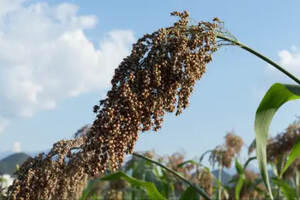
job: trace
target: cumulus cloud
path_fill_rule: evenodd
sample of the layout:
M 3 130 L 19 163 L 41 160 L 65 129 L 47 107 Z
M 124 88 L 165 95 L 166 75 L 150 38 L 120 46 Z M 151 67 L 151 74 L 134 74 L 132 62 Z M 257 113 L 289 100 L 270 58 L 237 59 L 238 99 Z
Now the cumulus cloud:
M 24 0 L 0 0 L 0 7 L 0 106 L 0 131 L 7 125 L 9 120 L 13 117 L 30 117 L 40 110 L 53 109 L 62 99 L 66 98 L 75 97 L 83 93 L 95 90 L 100 90 L 107 87 L 112 76 L 114 70 L 125 56 L 129 54 L 130 45 L 134 40 L 133 32 L 126 30 L 117 30 L 107 33 L 105 37 L 99 39 L 99 46 L 98 48 L 86 37 L 85 30 L 95 28 L 98 19 L 92 15 L 79 15 L 77 6 L 72 4 L 64 3 L 52 6 L 46 3 L 29 3 Z
M 295 73 L 299 78 L 300 74 L 300 52 L 296 46 L 292 46 L 290 51 L 288 50 L 281 50 L 279 53 L 280 60 L 279 63 L 293 73 Z

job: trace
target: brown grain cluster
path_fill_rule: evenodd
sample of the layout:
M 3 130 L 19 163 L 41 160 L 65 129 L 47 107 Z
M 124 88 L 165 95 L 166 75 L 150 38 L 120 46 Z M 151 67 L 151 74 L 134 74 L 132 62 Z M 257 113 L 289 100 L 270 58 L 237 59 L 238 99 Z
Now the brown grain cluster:
M 202 168 L 198 168 L 195 173 L 192 174 L 192 179 L 191 177 L 192 182 L 199 185 L 208 195 L 208 196 L 212 196 L 213 194 L 213 183 L 214 179 L 213 174 L 208 170 L 210 169 Z
M 211 164 L 217 163 L 222 167 L 230 168 L 231 167 L 233 158 L 239 153 L 243 145 L 243 141 L 242 138 L 230 132 L 226 134 L 225 139 L 225 144 L 218 146 L 213 150 L 210 156 L 210 161 L 213 163 Z
M 276 160 L 278 160 L 280 156 L 288 154 L 297 140 L 300 134 L 300 121 L 299 121 L 290 125 L 283 133 L 278 135 L 274 138 L 270 138 L 268 141 L 267 148 L 267 157 L 268 161 L 272 162 L 276 162 Z
M 268 162 L 274 163 L 278 170 L 280 171 L 282 167 L 282 163 L 286 162 L 287 157 L 295 143 L 296 143 L 300 135 L 300 120 L 298 120 L 288 126 L 288 128 L 282 133 L 273 138 L 268 139 L 267 150 L 267 156 Z M 296 170 L 300 171 L 300 158 L 297 158 L 287 170 L 284 174 L 284 178 L 289 178 L 293 176 L 295 171 Z
M 97 115 L 96 119 L 87 132 L 72 140 L 63 140 L 56 143 L 48 154 L 42 154 L 26 162 L 17 173 L 17 178 L 9 189 L 8 195 L 11 200 L 52 199 L 77 199 L 74 194 L 81 190 L 82 184 L 87 177 L 101 176 L 106 169 L 115 170 L 119 168 L 124 159 L 124 155 L 131 153 L 138 138 L 139 131 L 158 130 L 161 126 L 165 112 L 172 112 L 176 110 L 176 115 L 180 114 L 189 104 L 189 97 L 192 93 L 194 84 L 205 72 L 206 64 L 212 60 L 212 53 L 217 50 L 217 46 L 215 33 L 221 29 L 217 21 L 211 22 L 200 22 L 196 25 L 189 25 L 189 14 L 185 10 L 183 13 L 175 12 L 170 14 L 180 18 L 173 26 L 161 29 L 151 34 L 146 34 L 134 44 L 131 54 L 125 58 L 116 70 L 111 82 L 112 88 L 107 92 L 107 97 L 94 107 L 94 111 Z
M 54 144 L 50 152 L 47 154 L 42 153 L 35 157 L 27 160 L 16 173 L 17 179 L 14 180 L 13 184 L 8 191 L 8 199 L 19 199 L 17 200 L 30 199 L 77 199 L 86 185 L 88 176 L 85 172 L 84 169 L 78 166 L 79 160 L 78 155 L 71 151 L 78 149 L 85 141 L 86 137 L 78 137 L 80 138 L 69 140 L 62 140 Z

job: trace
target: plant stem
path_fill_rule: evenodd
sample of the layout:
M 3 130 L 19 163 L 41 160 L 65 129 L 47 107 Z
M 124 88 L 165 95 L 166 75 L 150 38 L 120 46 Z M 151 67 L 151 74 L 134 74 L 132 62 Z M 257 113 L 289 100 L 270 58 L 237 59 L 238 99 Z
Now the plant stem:
M 270 59 L 262 54 L 244 44 L 234 39 L 232 39 L 221 34 L 217 34 L 216 37 L 223 40 L 230 42 L 235 45 L 240 47 L 253 54 L 265 61 L 280 71 L 299 84 L 300 84 L 300 80 L 295 76 L 286 70 L 281 66 Z
M 297 199 L 299 199 L 299 174 L 298 170 L 296 170 L 294 178 L 295 183 L 296 193 Z
M 132 155 L 138 157 L 139 157 L 150 162 L 155 164 L 163 168 L 171 173 L 187 184 L 200 194 L 202 196 L 208 200 L 212 200 L 204 190 L 198 187 L 192 183 L 190 182 L 178 173 L 175 171 L 154 160 L 151 159 L 137 153 L 133 153 Z
M 223 168 L 220 164 L 218 171 L 218 179 L 219 183 L 218 184 L 218 188 L 217 199 L 220 200 L 221 200 L 222 190 L 221 186 L 222 182 L 222 174 Z

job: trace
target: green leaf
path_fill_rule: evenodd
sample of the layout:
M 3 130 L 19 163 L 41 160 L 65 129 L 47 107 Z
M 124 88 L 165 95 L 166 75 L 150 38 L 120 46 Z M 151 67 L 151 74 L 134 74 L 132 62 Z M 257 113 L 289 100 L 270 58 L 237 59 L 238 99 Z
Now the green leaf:
M 211 151 L 213 150 L 208 150 L 202 154 L 199 160 L 199 162 L 200 164 L 203 160 L 206 154 L 213 152 Z
M 256 139 L 254 139 L 251 143 L 249 147 L 248 148 L 248 155 L 250 155 L 256 148 Z
M 188 160 L 186 161 L 185 161 L 177 165 L 178 168 L 182 168 L 183 166 L 187 164 L 191 164 L 195 165 L 199 167 L 204 167 L 204 165 L 201 165 L 203 164 L 196 162 L 198 161 L 192 160 Z
M 198 166 L 199 164 L 201 166 L 199 163 L 193 160 L 188 160 L 186 161 L 185 161 L 177 165 L 178 168 L 182 168 L 184 165 L 189 164 L 193 164 Z
M 99 179 L 103 181 L 117 180 L 121 179 L 125 180 L 134 186 L 140 187 L 146 190 L 146 192 L 149 198 L 149 200 L 166 200 L 159 192 L 153 183 L 149 182 L 142 181 L 134 178 L 122 172 L 118 172 L 111 174 L 101 178 Z
M 197 192 L 197 191 L 194 190 L 194 188 L 190 186 L 190 187 L 187 188 L 181 196 L 179 200 L 200 200 L 200 196 L 199 195 Z
M 294 188 L 291 188 L 289 184 L 283 180 L 281 179 L 276 178 L 272 178 L 272 180 L 276 185 L 280 187 L 280 189 L 285 196 L 287 200 L 292 200 L 296 199 L 296 192 Z
M 82 192 L 81 196 L 79 200 L 86 200 L 92 198 L 91 195 L 92 197 L 93 189 L 93 185 L 96 184 L 97 184 L 98 180 L 98 179 L 94 180 L 93 180 L 89 182 L 87 186 Z
M 240 192 L 244 183 L 244 174 L 240 174 L 240 176 L 236 186 L 235 187 L 235 199 L 238 200 L 239 200 L 240 194 Z
M 258 157 L 254 156 L 249 158 L 248 159 L 245 163 L 243 168 L 245 171 L 247 167 L 251 161 L 257 159 L 257 158 Z
M 300 138 L 299 136 L 291 151 L 288 157 L 288 159 L 283 168 L 281 172 L 280 171 L 280 176 L 281 178 L 284 173 L 288 168 L 295 160 L 296 159 L 300 156 Z
M 239 178 L 235 188 L 235 199 L 238 200 L 239 200 L 240 192 L 242 188 L 244 181 L 245 177 L 244 179 L 244 170 L 243 166 L 239 163 L 237 159 L 235 161 L 236 172 L 237 171 L 239 175 Z
M 268 176 L 267 166 L 266 149 L 268 135 L 269 127 L 273 117 L 276 112 L 280 107 L 282 105 L 288 101 L 295 100 L 300 98 L 300 87 L 297 85 L 286 85 L 278 83 L 274 83 L 271 87 L 267 92 L 261 102 L 257 110 L 255 118 L 255 123 L 256 145 L 256 151 L 258 163 L 261 175 L 266 186 L 267 186 L 270 197 L 273 198 L 269 181 Z
M 244 172 L 243 166 L 239 163 L 237 159 L 235 159 L 235 164 L 236 170 L 239 174 L 243 174 Z

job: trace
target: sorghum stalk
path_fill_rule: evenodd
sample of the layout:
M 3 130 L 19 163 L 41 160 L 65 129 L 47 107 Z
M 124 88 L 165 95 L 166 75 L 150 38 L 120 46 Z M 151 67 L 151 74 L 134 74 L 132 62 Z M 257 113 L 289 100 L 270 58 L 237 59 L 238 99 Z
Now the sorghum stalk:
M 222 185 L 221 187 L 222 183 L 222 174 L 223 168 L 220 164 L 219 166 L 218 171 L 218 185 L 217 183 L 218 187 L 217 194 L 217 199 L 220 200 L 221 200 L 222 196 Z
M 235 45 L 236 46 L 238 46 L 247 51 L 251 53 L 265 61 L 286 75 L 293 80 L 299 84 L 300 84 L 300 81 L 296 76 L 289 72 L 281 66 L 267 57 L 257 51 L 242 43 L 235 39 L 229 38 L 231 37 L 226 37 L 224 34 L 218 33 L 216 35 L 217 39 L 218 38 L 229 42 Z

